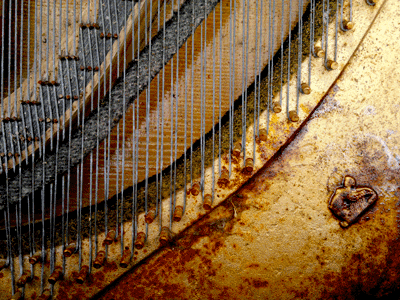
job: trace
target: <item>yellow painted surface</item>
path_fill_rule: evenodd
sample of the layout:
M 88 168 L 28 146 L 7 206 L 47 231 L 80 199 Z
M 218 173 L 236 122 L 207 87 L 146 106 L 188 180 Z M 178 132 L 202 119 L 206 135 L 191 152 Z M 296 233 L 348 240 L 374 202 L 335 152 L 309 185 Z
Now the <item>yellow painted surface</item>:
M 259 173 L 236 194 L 183 234 L 175 244 L 158 253 L 123 279 L 101 299 L 116 299 L 122 290 L 127 297 L 138 299 L 284 299 L 302 298 L 309 299 L 363 299 L 367 296 L 379 297 L 395 292 L 399 278 L 398 210 L 400 163 L 399 105 L 398 101 L 400 72 L 397 67 L 400 63 L 400 59 L 397 54 L 400 50 L 400 1 L 388 0 L 372 28 L 337 82 L 309 121 L 283 153 Z M 379 198 L 375 205 L 367 211 L 359 221 L 346 229 L 341 228 L 338 221 L 328 209 L 328 202 L 335 188 L 340 186 L 343 175 L 353 175 L 358 184 L 372 187 L 378 194 Z

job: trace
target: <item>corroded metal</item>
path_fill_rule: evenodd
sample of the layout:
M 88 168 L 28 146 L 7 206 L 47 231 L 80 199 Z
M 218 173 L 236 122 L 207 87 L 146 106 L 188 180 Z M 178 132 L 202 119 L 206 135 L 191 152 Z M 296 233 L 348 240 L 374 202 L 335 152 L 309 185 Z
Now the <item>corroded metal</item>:
M 210 194 L 206 194 L 204 197 L 203 208 L 208 211 L 212 209 L 212 195 Z
M 331 70 L 336 70 L 338 67 L 338 63 L 336 61 L 332 60 L 328 60 L 326 63 L 328 69 Z
M 173 219 L 175 222 L 179 222 L 182 218 L 183 212 L 183 207 L 181 206 L 176 206 L 175 209 L 173 217 Z
M 135 248 L 138 249 L 142 249 L 144 246 L 146 235 L 144 232 L 139 232 L 137 235 L 135 243 Z
M 85 265 L 83 266 L 82 266 L 80 271 L 76 279 L 76 282 L 80 284 L 82 284 L 86 279 L 88 275 L 89 267 L 90 266 Z
M 70 243 L 66 248 L 63 253 L 65 257 L 69 257 L 73 255 L 76 251 L 76 244 L 74 243 Z
M 116 234 L 115 230 L 109 230 L 109 231 L 104 241 L 104 242 L 106 245 L 110 245 L 114 242 L 116 235 Z
M 378 195 L 372 188 L 363 186 L 356 186 L 356 180 L 352 177 L 347 175 L 344 179 L 343 185 L 337 188 L 334 193 L 333 193 L 329 202 L 329 208 L 336 217 L 341 220 L 340 225 L 343 227 L 347 227 L 356 222 L 367 209 L 375 203 L 378 199 Z
M 154 220 L 156 216 L 156 212 L 155 209 L 151 209 L 146 215 L 145 218 L 145 222 L 149 224 L 151 224 Z
M 30 281 L 31 281 L 32 277 L 31 276 L 31 272 L 28 270 L 26 270 L 20 277 L 17 281 L 17 283 L 16 281 L 17 286 L 21 287 L 25 286 L 26 283 Z
M 93 263 L 93 267 L 97 269 L 101 268 L 104 264 L 105 260 L 105 252 L 106 251 L 102 250 L 98 252 L 94 262 Z
M 49 283 L 54 285 L 55 283 L 63 278 L 63 271 L 62 267 L 56 267 L 53 272 L 48 279 L 48 281 Z

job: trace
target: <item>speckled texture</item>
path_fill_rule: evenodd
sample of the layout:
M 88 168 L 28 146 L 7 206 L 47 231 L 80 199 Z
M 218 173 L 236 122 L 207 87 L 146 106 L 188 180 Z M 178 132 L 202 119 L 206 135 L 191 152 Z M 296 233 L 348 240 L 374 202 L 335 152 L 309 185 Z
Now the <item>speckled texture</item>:
M 111 93 L 106 96 L 101 103 L 101 107 L 99 111 L 94 111 L 85 122 L 84 143 L 84 157 L 96 146 L 97 137 L 102 141 L 108 134 L 108 120 L 111 120 L 111 128 L 114 127 L 122 116 L 123 108 L 123 84 L 120 80 L 115 86 Z M 126 108 L 135 100 L 137 90 L 141 91 L 145 89 L 148 81 L 147 77 L 149 73 L 148 67 L 149 49 L 147 46 L 141 53 L 138 61 L 130 64 L 126 73 L 126 81 L 131 83 L 125 87 Z M 73 133 L 70 142 L 60 145 L 58 152 L 58 173 L 61 174 L 67 171 L 69 145 L 71 145 L 70 149 L 71 165 L 76 165 L 79 161 L 81 157 L 82 139 L 82 132 L 78 130 Z M 152 79 L 163 67 L 162 62 L 163 34 L 159 33 L 152 41 L 150 78 Z M 180 35 L 178 45 L 180 47 L 191 33 L 192 11 L 192 1 L 187 1 L 182 7 L 180 11 Z M 177 14 L 175 14 L 166 25 L 165 40 L 165 62 L 168 62 L 176 52 L 176 28 Z M 8 192 L 7 194 L 5 184 L 0 185 L 0 207 L 1 209 L 8 194 L 8 200 L 12 203 L 17 201 L 19 196 L 19 174 L 9 179 Z M 194 28 L 198 26 L 205 17 L 219 1 L 207 1 L 204 9 L 204 2 L 196 3 L 194 14 L 199 17 L 195 18 Z M 55 154 L 51 154 L 46 157 L 45 180 L 46 184 L 54 180 L 55 168 Z M 28 195 L 31 191 L 32 174 L 30 169 L 24 171 L 21 178 L 22 184 L 21 197 L 23 198 Z M 43 161 L 39 161 L 35 167 L 35 188 L 36 190 L 42 186 L 43 180 Z M 97 117 L 100 121 L 100 131 L 97 133 Z
M 135 299 L 166 298 L 203 299 L 371 299 L 399 296 L 399 204 L 400 152 L 398 146 L 400 140 L 398 99 L 399 57 L 395 55 L 399 50 L 399 2 L 388 0 L 364 41 L 344 71 L 307 124 L 289 146 L 238 193 L 190 229 L 170 247 L 158 253 L 139 267 L 103 296 L 103 299 L 116 299 L 122 290 L 125 296 Z M 340 185 L 344 175 L 352 175 L 359 184 L 372 187 L 378 194 L 379 198 L 375 205 L 364 214 L 360 220 L 344 230 L 327 206 L 334 189 Z

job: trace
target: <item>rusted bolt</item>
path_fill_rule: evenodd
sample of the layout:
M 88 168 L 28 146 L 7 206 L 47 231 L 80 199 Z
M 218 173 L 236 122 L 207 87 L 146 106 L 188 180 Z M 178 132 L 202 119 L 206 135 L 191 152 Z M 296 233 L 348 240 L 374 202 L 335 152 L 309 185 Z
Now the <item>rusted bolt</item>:
M 57 82 L 53 80 L 50 82 L 52 84 L 50 85 L 57 86 Z
M 324 57 L 325 53 L 325 51 L 320 47 L 316 47 L 314 48 L 314 52 L 316 56 L 316 57 L 320 58 Z
M 76 279 L 76 282 L 80 284 L 82 284 L 86 279 L 88 275 L 89 267 L 90 266 L 85 265 L 83 266 L 82 266 L 80 271 Z
M 152 209 L 148 211 L 145 217 L 145 222 L 149 224 L 151 224 L 154 220 L 156 216 L 156 212 L 155 209 Z
M 34 265 L 41 260 L 41 254 L 40 252 L 36 252 L 35 254 L 30 257 L 29 258 L 29 263 L 32 265 Z
M 70 100 L 71 96 L 70 95 L 66 95 L 65 99 L 66 97 L 66 100 Z
M 203 208 L 208 211 L 211 210 L 212 206 L 212 195 L 210 194 L 206 194 L 204 197 Z
M 219 179 L 218 180 L 217 184 L 221 187 L 226 187 L 229 183 L 229 172 L 227 168 L 226 167 L 222 167 L 221 171 L 221 175 Z
M 23 295 L 21 290 L 17 290 L 11 298 L 13 300 L 21 300 L 23 299 Z
M 14 155 L 17 159 L 20 155 L 19 153 L 15 153 Z
M 352 176 L 346 175 L 343 181 L 343 185 L 337 188 L 331 198 L 328 207 L 332 212 L 340 221 L 340 226 L 345 228 L 356 222 L 359 218 L 378 198 L 378 194 L 372 188 L 364 186 L 356 186 L 356 180 Z
M 181 206 L 176 206 L 175 209 L 173 217 L 173 219 L 175 222 L 179 222 L 182 218 L 183 212 L 183 207 Z
M 98 23 L 94 23 L 93 26 L 95 29 L 100 29 L 100 27 Z
M 101 268 L 104 264 L 105 258 L 105 251 L 102 250 L 98 252 L 96 257 L 93 263 L 93 267 L 97 269 Z
M 113 242 L 115 238 L 116 234 L 115 230 L 110 230 L 107 235 L 104 241 L 104 244 L 109 245 L 111 245 Z
M 265 128 L 261 128 L 259 131 L 259 139 L 262 141 L 267 141 L 268 134 L 266 129 Z
M 92 67 L 90 66 L 88 66 L 87 69 L 88 71 L 92 71 Z
M 31 279 L 31 272 L 28 270 L 24 271 L 23 273 L 17 281 L 17 283 L 16 281 L 17 286 L 21 287 L 25 286 L 26 283 L 30 281 L 31 281 L 32 277 Z
M 337 62 L 332 60 L 328 60 L 326 64 L 328 69 L 331 70 L 336 70 L 338 68 L 338 64 Z
M 38 142 L 40 139 L 37 135 L 34 139 L 36 139 L 34 140 Z
M 79 98 L 76 94 L 73 98 L 74 100 L 78 100 Z
M 240 155 L 242 146 L 240 142 L 238 143 L 236 143 L 233 148 L 232 151 L 232 155 L 238 158 Z
M 116 32 L 113 36 L 114 39 L 117 39 L 118 38 L 118 34 Z
M 272 105 L 272 111 L 275 113 L 280 113 L 282 110 L 282 108 L 279 102 L 274 102 Z
M 99 67 L 97 66 L 95 66 L 94 70 L 95 72 L 99 71 Z
M 27 139 L 29 143 L 30 142 L 32 141 L 32 137 L 29 136 Z M 1 155 L 0 154 L 0 156 L 1 156 Z
M 50 123 L 51 121 L 51 119 L 50 118 L 46 118 L 46 123 Z
M 13 155 L 10 151 L 8 154 L 9 157 L 12 157 Z
M 80 28 L 84 28 L 86 25 L 83 23 L 81 23 L 79 24 Z
M 80 67 L 81 72 L 82 71 L 86 70 L 85 69 L 85 68 L 82 64 Z
M 301 85 L 301 89 L 304 94 L 309 95 L 311 93 L 311 89 L 307 83 L 302 83 Z
M 0 157 L 4 157 L 5 155 L 6 154 L 2 152 L 1 154 L 0 152 Z M 1 271 L 1 267 L 0 269 Z M 0 266 L 1 266 L 1 265 L 0 264 Z
M 169 228 L 167 227 L 162 227 L 160 234 L 159 240 L 161 245 L 166 245 L 168 242 L 170 234 Z
M 111 32 L 110 34 L 109 32 L 106 37 L 108 39 L 110 39 L 112 36 Z
M 61 60 L 65 60 L 65 57 L 61 55 L 58 55 L 58 59 Z
M 253 163 L 253 158 L 246 158 L 245 163 L 245 172 L 248 173 L 252 173 L 253 171 L 254 164 Z
M 139 232 L 137 235 L 135 243 L 135 248 L 138 249 L 142 249 L 144 246 L 145 238 L 146 236 L 144 232 Z
M 88 25 L 87 23 L 87 28 L 92 29 L 94 28 L 93 24 L 89 23 Z
M 130 262 L 131 258 L 131 252 L 128 246 L 126 246 L 123 252 L 122 258 L 121 259 L 120 266 L 123 268 L 127 268 Z
M 291 122 L 297 122 L 299 121 L 299 117 L 296 111 L 290 111 L 289 114 L 289 118 Z
M 347 29 L 345 30 L 350 30 L 354 28 L 354 22 L 346 20 L 345 19 L 342 23 L 343 28 Z
M 65 257 L 69 257 L 76 252 L 76 247 L 75 243 L 70 243 L 64 251 L 63 253 Z
M 100 34 L 100 38 L 104 38 L 105 36 L 103 32 L 101 33 Z
M 47 300 L 51 299 L 51 293 L 50 289 L 45 289 L 40 297 L 36 298 L 39 300 Z
M 53 272 L 48 279 L 48 282 L 51 284 L 55 284 L 55 283 L 63 278 L 63 269 L 60 267 L 56 267 Z
M 58 123 L 58 120 L 54 118 L 52 121 L 54 124 Z
M 194 196 L 200 195 L 199 194 L 201 190 L 200 187 L 200 184 L 198 183 L 194 183 L 192 186 L 191 190 L 191 194 Z

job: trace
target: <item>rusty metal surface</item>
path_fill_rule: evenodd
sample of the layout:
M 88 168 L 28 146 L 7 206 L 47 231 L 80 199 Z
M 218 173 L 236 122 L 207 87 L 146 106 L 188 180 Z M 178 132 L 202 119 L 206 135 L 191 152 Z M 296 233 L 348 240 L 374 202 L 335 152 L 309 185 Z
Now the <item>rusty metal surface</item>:
M 186 231 L 169 246 L 146 260 L 102 295 L 102 299 L 280 299 L 306 298 L 311 299 L 367 299 L 398 295 L 400 268 L 398 236 L 400 163 L 399 104 L 398 100 L 400 72 L 398 68 L 400 58 L 396 55 L 400 50 L 400 1 L 388 0 L 375 23 L 347 67 L 318 108 L 290 145 L 239 191 Z M 343 229 L 329 209 L 329 202 L 337 188 L 341 188 L 345 174 L 357 180 L 357 185 L 372 187 L 379 197 L 352 226 Z
M 262 289 L 270 287 L 287 289 L 274 275 L 278 275 L 291 282 L 296 280 L 286 278 L 287 270 L 292 268 L 290 262 L 302 261 L 294 251 L 298 243 L 292 240 L 293 236 L 307 240 L 308 236 L 303 233 L 293 221 L 281 228 L 277 226 L 277 216 L 283 219 L 292 212 L 285 210 L 291 199 L 287 194 L 281 198 L 271 198 L 270 191 L 263 191 L 268 184 L 263 171 L 260 175 L 241 192 L 204 218 L 200 226 L 184 231 L 186 227 L 192 224 L 206 213 L 202 205 L 200 196 L 189 196 L 188 207 L 181 221 L 173 224 L 172 232 L 168 232 L 169 237 L 174 237 L 176 233 L 184 237 L 171 247 L 160 251 L 159 223 L 155 222 L 149 225 L 148 239 L 143 242 L 143 249 L 135 250 L 131 266 L 144 259 L 153 251 L 159 251 L 156 255 L 146 261 L 146 267 L 133 273 L 141 278 L 127 284 L 131 287 L 123 290 L 124 294 L 114 298 L 125 298 L 128 292 L 140 298 L 158 297 L 163 298 L 213 298 L 225 289 L 225 294 L 234 297 L 246 297 L 255 298 L 258 294 L 250 291 L 255 285 Z M 364 3 L 356 3 L 364 14 L 358 15 L 357 23 L 361 28 L 352 34 L 340 37 L 339 42 L 344 48 L 339 52 L 340 65 L 338 70 L 329 72 L 325 70 L 321 60 L 313 60 L 313 72 L 320 74 L 321 81 L 314 83 L 312 93 L 303 99 L 299 116 L 301 123 L 289 123 L 284 113 L 271 116 L 270 135 L 266 141 L 257 141 L 256 160 L 251 174 L 243 174 L 242 169 L 243 156 L 239 155 L 234 161 L 232 176 L 228 184 L 217 188 L 214 206 L 233 193 L 276 153 L 296 131 L 313 110 L 345 65 L 376 14 L 377 9 L 367 7 Z M 56 283 L 56 299 L 90 298 L 127 271 L 119 266 L 120 261 L 119 244 L 113 243 L 109 248 L 109 258 L 99 270 L 92 270 L 92 274 L 79 286 L 74 282 L 81 277 L 77 272 L 78 260 L 76 254 L 68 258 L 68 266 L 64 279 Z M 301 200 L 308 201 L 308 194 L 293 188 L 297 184 L 293 182 L 284 188 L 297 200 L 299 192 Z M 206 192 L 211 193 L 211 168 L 206 171 Z M 326 210 L 328 198 L 324 202 L 320 200 L 327 196 L 316 195 L 316 205 Z M 252 127 L 247 133 L 246 149 L 252 149 Z M 169 220 L 168 199 L 164 204 L 163 219 Z M 139 218 L 139 230 L 143 231 L 146 225 L 143 213 Z M 287 177 L 291 178 L 297 171 L 290 165 L 285 168 L 288 173 Z M 88 240 L 83 240 L 83 256 L 88 257 Z M 28 289 L 36 288 L 40 280 L 36 275 Z M 276 177 L 270 179 L 275 182 L 289 183 L 285 175 L 284 179 Z M 125 235 L 130 236 L 130 224 L 124 224 Z M 287 250 L 294 257 L 288 262 L 284 261 Z M 241 285 L 248 291 L 238 295 L 237 291 Z M 158 257 L 163 254 L 167 255 L 163 262 L 157 262 Z M 298 174 L 297 180 L 304 181 L 304 172 Z M 40 274 L 39 265 L 34 265 L 35 274 Z M 181 204 L 183 196 L 180 191 L 177 204 Z M 49 271 L 49 263 L 45 262 L 45 272 Z M 261 125 L 265 127 L 266 118 L 262 118 Z M 57 249 L 58 258 L 62 255 L 61 249 Z M 356 176 L 360 184 L 365 184 L 363 180 Z M 269 289 L 271 295 L 275 295 L 277 291 Z M 321 183 L 321 176 L 317 178 L 319 188 Z M 103 241 L 105 236 L 101 234 L 98 240 Z M 264 182 L 256 185 L 259 177 Z M 311 221 L 309 227 L 314 228 L 315 224 Z M 274 202 L 284 201 L 273 207 Z M 283 209 L 276 215 L 276 208 Z M 295 87 L 289 93 L 295 95 Z M 145 294 L 136 289 L 142 287 Z M 339 226 L 337 221 L 332 217 L 335 225 Z M 334 88 L 329 95 L 338 91 Z M 182 269 L 175 269 L 183 263 Z M 315 238 L 315 246 L 320 242 Z M 172 290 L 172 294 L 162 294 Z M 304 269 L 303 265 L 294 268 Z M 273 268 L 282 263 L 282 267 Z M 227 157 L 222 163 L 227 164 Z M 192 276 L 187 278 L 188 271 Z M 145 270 L 153 270 L 151 274 Z M 151 288 L 151 281 L 155 287 Z

